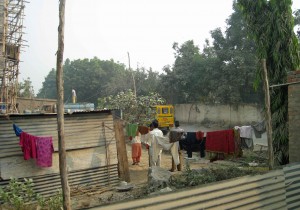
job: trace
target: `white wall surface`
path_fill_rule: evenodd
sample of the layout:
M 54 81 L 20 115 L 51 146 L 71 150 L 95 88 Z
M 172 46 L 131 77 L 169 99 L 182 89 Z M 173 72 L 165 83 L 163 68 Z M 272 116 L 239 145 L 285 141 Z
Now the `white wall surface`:
M 263 120 L 264 116 L 262 107 L 257 105 L 215 105 L 199 104 L 179 104 L 175 105 L 175 119 L 183 123 L 202 123 L 205 119 L 214 122 L 223 122 L 229 125 L 243 125 L 248 124 L 252 122 L 259 122 Z

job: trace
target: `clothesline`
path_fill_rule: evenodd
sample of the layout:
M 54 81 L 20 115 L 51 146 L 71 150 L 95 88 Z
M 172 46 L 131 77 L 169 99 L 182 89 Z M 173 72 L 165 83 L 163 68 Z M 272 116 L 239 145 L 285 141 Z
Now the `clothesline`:
M 51 167 L 52 165 L 52 154 L 54 151 L 52 136 L 35 136 L 25 132 L 21 130 L 21 129 L 14 125 L 14 129 L 16 133 L 17 137 L 18 135 L 20 139 L 19 145 L 21 146 L 23 154 L 24 160 L 35 159 L 36 159 L 36 165 L 42 167 Z
M 79 133 L 87 132 L 96 128 L 98 128 L 103 127 L 103 125 L 98 125 L 100 126 L 96 126 L 88 129 L 78 130 L 74 132 L 71 133 L 73 134 L 64 135 L 67 137 L 77 135 Z M 122 119 L 118 116 L 113 114 L 112 113 L 113 117 L 123 120 L 123 122 L 128 123 L 126 124 L 131 124 L 130 122 Z M 9 116 L 6 116 L 6 120 L 7 120 L 12 124 L 16 124 L 16 122 L 12 121 Z M 104 124 L 104 128 L 105 127 L 112 131 L 114 131 L 114 128 L 112 128 L 108 126 L 107 126 Z M 58 131 L 58 129 L 55 130 Z
M 22 132 L 23 134 L 23 130 L 19 128 L 19 127 L 14 124 L 13 123 L 13 127 L 15 131 L 15 134 L 20 137 L 21 135 Z M 112 142 L 114 138 L 114 136 L 113 136 L 108 140 L 106 140 L 106 142 L 105 147 L 107 148 Z M 96 126 L 99 127 L 104 127 L 102 126 Z M 44 138 L 42 137 L 36 137 L 39 138 Z M 103 126 L 106 127 L 108 126 Z
M 114 131 L 114 129 L 108 126 L 107 127 L 104 123 L 104 125 L 100 125 L 92 127 L 88 129 L 77 130 L 77 131 L 71 133 L 73 134 L 64 135 L 67 137 L 77 135 L 77 134 L 87 132 L 94 129 L 98 128 L 105 127 L 111 130 L 112 131 Z M 12 125 L 16 124 L 17 123 L 13 121 L 8 118 L 6 118 Z M 55 129 L 56 131 L 58 130 L 56 129 Z

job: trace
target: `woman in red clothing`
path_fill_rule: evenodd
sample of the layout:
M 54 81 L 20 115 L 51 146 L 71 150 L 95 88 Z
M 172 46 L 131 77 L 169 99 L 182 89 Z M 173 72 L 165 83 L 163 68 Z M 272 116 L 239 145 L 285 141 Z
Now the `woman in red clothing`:
M 133 162 L 132 165 L 139 165 L 140 160 L 141 156 L 142 149 L 141 142 L 141 133 L 137 129 L 136 136 L 132 138 L 132 158 Z

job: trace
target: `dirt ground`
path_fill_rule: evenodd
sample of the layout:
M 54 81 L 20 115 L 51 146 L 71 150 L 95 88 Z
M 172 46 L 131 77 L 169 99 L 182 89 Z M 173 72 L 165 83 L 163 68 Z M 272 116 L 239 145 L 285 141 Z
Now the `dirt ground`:
M 131 154 L 131 146 L 127 144 L 127 154 L 128 158 L 129 166 L 131 181 L 132 184 L 137 185 L 143 184 L 147 181 L 147 177 L 149 165 L 148 160 L 148 150 L 143 147 L 142 152 L 142 156 L 141 161 L 139 165 L 132 165 Z M 188 160 L 184 159 L 183 166 L 183 170 L 185 169 L 186 161 L 188 161 L 191 169 L 205 167 L 209 164 L 209 160 L 203 159 L 200 158 L 200 152 L 193 152 L 193 158 L 192 160 Z M 162 155 L 161 168 L 163 168 L 167 170 L 170 170 L 172 165 L 172 157 L 170 153 L 166 151 L 163 151 Z M 181 173 L 176 170 L 175 172 L 172 172 L 172 174 Z M 186 157 L 185 150 L 183 156 Z
M 113 188 L 105 188 L 102 190 L 94 192 L 80 193 L 75 193 L 76 195 L 72 197 L 72 205 L 73 209 L 87 209 L 91 207 L 99 206 L 110 203 L 133 198 L 137 195 L 142 193 L 143 187 L 147 186 L 148 174 L 149 163 L 148 156 L 148 150 L 142 145 L 142 154 L 141 161 L 139 165 L 132 165 L 131 152 L 131 145 L 129 140 L 126 140 L 127 155 L 130 174 L 130 180 L 129 184 L 133 184 L 133 189 L 129 191 L 121 192 L 117 191 L 115 187 Z M 231 164 L 230 161 L 216 161 L 211 163 L 210 161 L 204 158 L 200 158 L 200 152 L 193 152 L 193 159 L 191 160 L 184 159 L 182 171 L 184 171 L 188 163 L 190 168 L 191 169 L 199 169 L 208 167 L 214 164 Z M 218 127 L 214 126 L 204 127 L 196 124 L 192 125 L 190 124 L 180 125 L 187 131 L 193 132 L 199 130 L 206 131 L 226 129 L 227 128 Z M 171 160 L 172 158 L 170 153 L 166 151 L 163 151 L 161 165 L 161 167 L 167 170 L 171 169 Z M 259 150 L 260 148 L 255 145 L 257 141 L 254 138 L 254 150 Z M 176 171 L 171 174 L 177 175 L 183 172 Z M 267 141 L 264 139 L 260 139 L 259 143 Z M 186 157 L 187 155 L 185 150 L 183 156 Z
M 119 192 L 114 188 L 108 188 L 98 192 L 90 193 L 88 192 L 83 195 L 72 196 L 73 209 L 80 209 L 87 208 L 100 205 L 127 199 L 131 199 L 134 195 L 139 194 L 143 187 L 147 185 L 149 164 L 148 157 L 148 151 L 143 145 L 142 150 L 142 154 L 141 161 L 139 165 L 132 165 L 131 152 L 131 145 L 128 141 L 126 145 L 127 149 L 127 153 L 130 176 L 130 180 L 132 180 L 128 183 L 133 185 L 133 189 L 129 191 L 125 192 Z M 185 170 L 186 161 L 188 161 L 191 169 L 195 169 L 199 168 L 208 167 L 209 163 L 209 160 L 201 159 L 199 153 L 193 152 L 193 160 L 188 160 L 184 159 L 183 166 L 183 170 Z M 172 159 L 171 154 L 166 151 L 163 151 L 161 165 L 161 167 L 167 170 L 171 169 L 171 163 Z M 173 174 L 183 173 L 181 172 L 175 171 L 171 173 Z M 186 156 L 185 152 L 182 156 Z

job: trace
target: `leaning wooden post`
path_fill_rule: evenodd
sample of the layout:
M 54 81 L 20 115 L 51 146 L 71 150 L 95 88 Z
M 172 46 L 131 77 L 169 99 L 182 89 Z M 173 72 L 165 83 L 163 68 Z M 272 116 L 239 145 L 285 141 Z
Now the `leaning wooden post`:
M 115 134 L 117 150 L 118 166 L 119 176 L 121 180 L 128 182 L 130 182 L 130 175 L 129 170 L 127 153 L 125 140 L 123 126 L 123 121 L 121 120 L 115 120 L 114 123 Z
M 57 84 L 57 111 L 58 131 L 59 161 L 59 165 L 61 180 L 62 189 L 63 197 L 63 209 L 67 210 L 71 210 L 70 191 L 68 182 L 66 162 L 66 153 L 64 137 L 64 109 L 63 98 L 64 94 L 63 81 L 63 63 L 64 41 L 64 27 L 65 15 L 64 17 L 65 11 L 65 0 L 60 0 L 59 9 L 59 16 L 58 39 L 57 63 L 57 72 L 56 76 Z
M 262 64 L 263 70 L 262 75 L 263 73 L 264 88 L 265 98 L 266 116 L 266 123 L 268 146 L 269 167 L 269 168 L 271 171 L 274 167 L 274 158 L 273 149 L 272 130 L 271 112 L 270 105 L 270 100 L 269 85 L 267 69 L 266 64 L 266 59 L 262 59 Z

